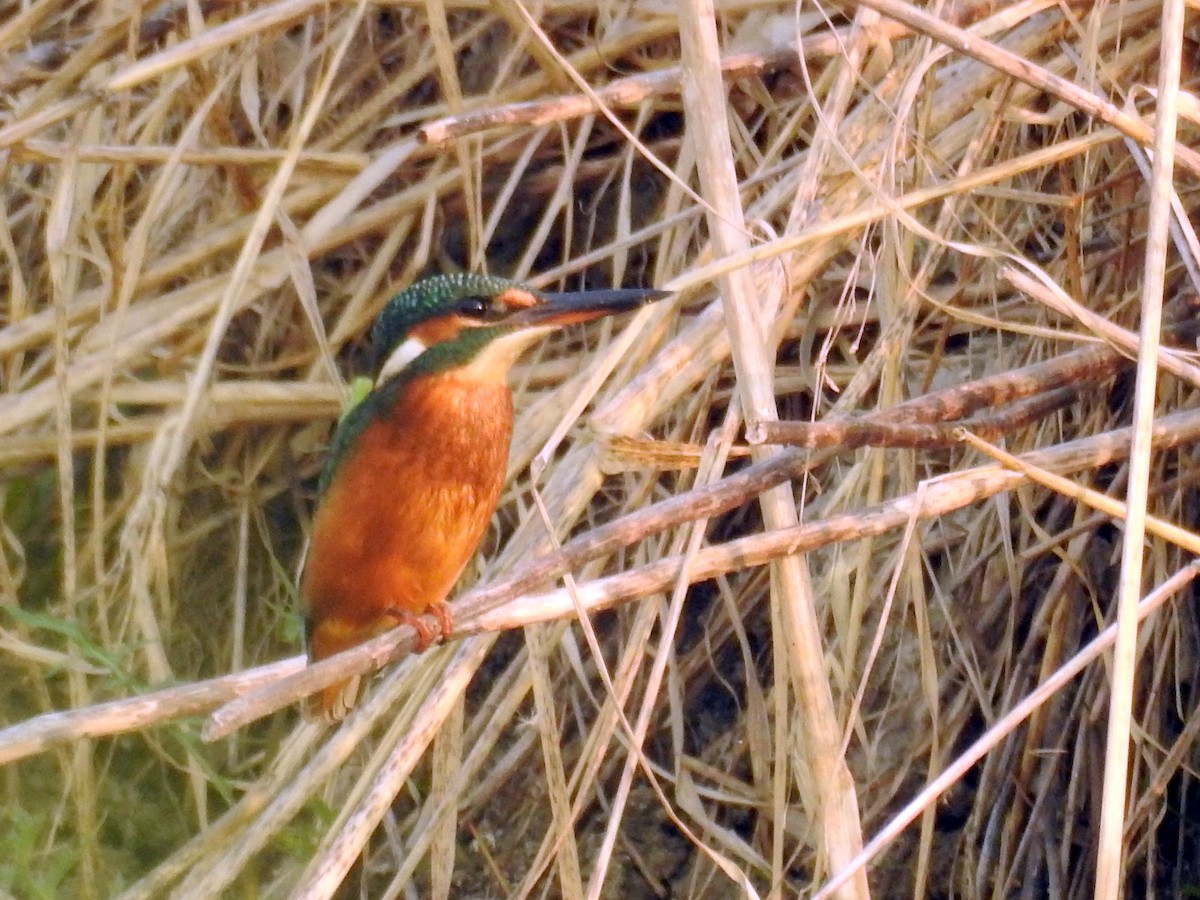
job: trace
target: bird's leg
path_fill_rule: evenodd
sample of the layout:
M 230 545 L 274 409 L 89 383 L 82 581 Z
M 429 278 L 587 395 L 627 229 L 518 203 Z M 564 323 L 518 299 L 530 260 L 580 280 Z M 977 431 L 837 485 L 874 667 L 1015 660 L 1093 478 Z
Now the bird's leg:
M 416 652 L 422 652 L 434 643 L 435 639 L 443 641 L 449 637 L 453 626 L 452 617 L 448 606 L 442 601 L 431 604 L 426 611 L 438 620 L 438 626 L 436 630 L 428 625 L 422 616 L 402 607 L 390 607 L 385 611 L 387 615 L 396 620 L 396 625 L 407 625 L 413 628 L 417 635 L 417 642 Z

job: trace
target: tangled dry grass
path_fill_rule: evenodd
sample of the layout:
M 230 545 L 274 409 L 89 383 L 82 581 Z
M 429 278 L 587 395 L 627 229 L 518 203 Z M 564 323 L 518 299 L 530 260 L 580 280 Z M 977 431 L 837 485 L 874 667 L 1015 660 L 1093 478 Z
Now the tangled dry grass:
M 0 511 L 0 722 L 0 889 L 21 897 L 371 896 L 375 897 L 811 895 L 871 841 L 872 863 L 841 889 L 846 896 L 1084 897 L 1114 854 L 1101 823 L 1117 809 L 1129 895 L 1183 896 L 1200 888 L 1200 624 L 1189 559 L 1196 551 L 1196 301 L 1197 122 L 1192 98 L 1178 127 L 1174 238 L 1156 267 L 1149 197 L 1164 184 L 1148 153 L 1156 110 L 1197 90 L 1195 10 L 1185 25 L 1184 71 L 1157 92 L 1163 3 L 964 3 L 924 8 L 880 0 L 853 7 L 720 1 L 712 34 L 696 3 L 449 3 L 165 2 L 156 7 L 49 0 L 5 6 L 0 25 L 4 199 L 0 221 Z M 293 704 L 206 744 L 197 715 L 299 667 L 295 580 L 323 450 L 350 376 L 364 369 L 364 329 L 390 293 L 424 273 L 480 268 L 545 284 L 669 284 L 679 299 L 548 342 L 519 368 L 511 485 L 458 612 L 465 639 L 403 660 L 372 682 L 367 702 L 336 731 L 300 723 Z M 1132 688 L 1107 652 L 1118 605 L 1124 502 L 1131 479 L 1151 510 L 1141 591 L 1162 604 L 1141 623 Z M 1130 447 L 1143 287 L 1163 276 L 1166 307 L 1154 453 Z M 1109 702 L 1133 704 L 1128 802 L 1105 779 Z M 769 445 L 775 411 L 808 448 Z

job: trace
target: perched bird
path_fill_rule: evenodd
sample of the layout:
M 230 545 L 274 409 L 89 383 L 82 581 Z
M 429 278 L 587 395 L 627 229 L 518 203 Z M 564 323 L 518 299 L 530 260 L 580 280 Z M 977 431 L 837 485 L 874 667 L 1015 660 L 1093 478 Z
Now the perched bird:
M 377 376 L 373 390 L 339 422 L 320 482 L 320 495 L 300 584 L 310 660 L 320 660 L 403 623 L 416 627 L 422 647 L 436 636 L 418 617 L 430 612 L 439 618 L 443 638 L 450 632 L 450 617 L 444 601 L 477 548 L 495 511 L 504 483 L 513 424 L 513 402 L 506 375 L 521 353 L 541 336 L 558 327 L 585 322 L 666 297 L 667 293 L 646 289 L 618 289 L 559 294 L 542 292 L 504 278 L 464 274 L 424 279 L 395 296 L 381 312 L 371 331 Z M 309 713 L 333 722 L 343 717 L 357 699 L 358 679 L 325 689 L 310 706 Z

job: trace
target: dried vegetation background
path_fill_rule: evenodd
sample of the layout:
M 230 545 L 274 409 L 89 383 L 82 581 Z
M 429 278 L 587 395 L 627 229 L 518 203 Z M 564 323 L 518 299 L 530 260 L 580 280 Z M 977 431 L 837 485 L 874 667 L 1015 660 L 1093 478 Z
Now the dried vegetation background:
M 1155 107 L 1160 3 L 930 3 L 936 15 L 1125 113 L 1123 120 L 1046 86 L 1033 87 L 874 12 L 772 2 L 717 3 L 727 98 L 699 76 L 713 47 L 687 43 L 695 11 L 664 3 L 165 3 L 159 6 L 48 0 L 4 5 L 0 25 L 0 279 L 0 722 L 0 888 L 17 897 L 311 896 L 509 896 L 708 897 L 810 894 L 979 738 L 987 744 L 866 870 L 874 896 L 1089 896 L 1096 865 L 1111 655 L 1094 659 L 1011 730 L 988 731 L 1114 620 L 1122 526 L 1077 488 L 1125 498 L 1129 423 L 1148 217 L 1146 144 Z M 574 569 L 577 602 L 609 606 L 581 624 L 560 581 L 533 585 L 541 599 L 459 622 L 494 627 L 557 612 L 563 619 L 477 636 L 409 658 L 372 682 L 367 703 L 337 731 L 300 723 L 294 704 L 213 744 L 200 741 L 200 714 L 232 695 L 224 680 L 193 704 L 96 705 L 250 669 L 300 651 L 295 580 L 323 451 L 349 377 L 364 372 L 364 330 L 389 294 L 425 273 L 480 268 L 549 285 L 670 284 L 679 299 L 549 341 L 519 367 L 511 485 L 471 580 L 492 585 L 609 522 L 621 535 Z M 1200 888 L 1200 649 L 1195 594 L 1186 588 L 1146 619 L 1141 632 L 1124 848 L 1129 895 L 1183 896 Z M 1150 511 L 1185 530 L 1148 539 L 1145 591 L 1183 568 L 1196 515 L 1195 259 L 1171 245 L 1165 277 L 1171 372 L 1158 380 L 1164 447 L 1151 457 Z M 900 446 L 860 447 L 850 419 L 967 382 L 1092 352 L 1060 387 L 1042 369 L 1000 382 L 1032 385 L 1006 419 L 983 404 L 869 421 Z M 744 420 L 760 421 L 773 399 L 783 420 L 834 422 L 840 448 L 782 451 L 785 493 L 728 481 L 751 469 Z M 890 425 L 952 422 L 1071 476 L 1071 489 L 1005 470 L 940 426 L 905 439 Z M 1183 118 L 1176 186 L 1183 216 L 1195 219 L 1197 125 Z M 1179 88 L 1196 91 L 1197 27 L 1192 11 Z M 678 496 L 673 518 L 623 518 Z M 729 484 L 734 500 L 706 507 L 706 486 Z M 419 129 L 449 117 L 460 128 L 445 139 Z

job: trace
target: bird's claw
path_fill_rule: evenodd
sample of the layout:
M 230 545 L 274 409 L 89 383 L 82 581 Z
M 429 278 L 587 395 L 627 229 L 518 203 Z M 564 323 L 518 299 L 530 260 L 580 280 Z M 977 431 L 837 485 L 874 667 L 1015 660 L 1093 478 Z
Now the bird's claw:
M 448 606 L 445 602 L 436 602 L 429 607 L 428 612 L 433 614 L 438 620 L 439 633 L 438 637 L 440 642 L 444 642 L 448 640 L 453 630 L 453 619 L 452 614 Z
M 429 625 L 423 616 L 406 609 L 394 607 L 388 609 L 387 614 L 396 620 L 396 625 L 407 625 L 413 628 L 417 635 L 417 643 L 416 652 L 422 652 L 436 641 L 442 642 L 448 639 L 453 629 L 453 618 L 448 606 L 443 601 L 429 605 L 426 611 L 438 620 L 438 625 L 435 629 Z

